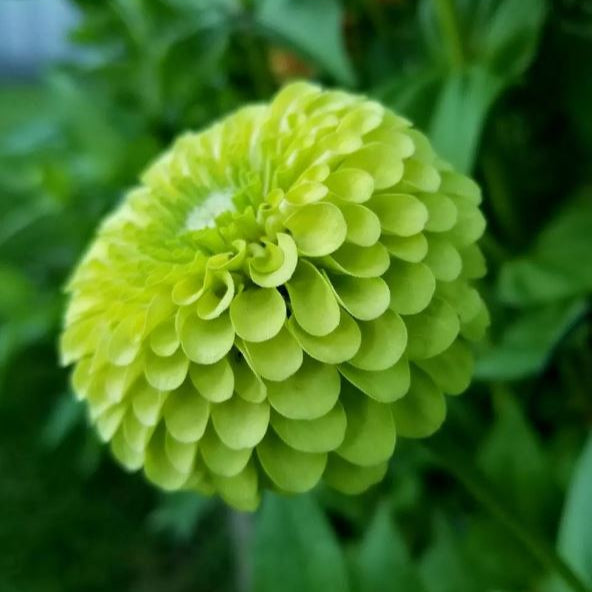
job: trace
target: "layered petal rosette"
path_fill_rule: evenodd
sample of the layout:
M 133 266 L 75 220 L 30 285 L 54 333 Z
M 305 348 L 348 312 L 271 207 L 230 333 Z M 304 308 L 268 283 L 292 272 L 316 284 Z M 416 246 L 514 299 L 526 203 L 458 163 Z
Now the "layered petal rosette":
M 382 479 L 398 437 L 419 438 L 432 434 L 445 418 L 445 396 L 461 393 L 469 385 L 473 360 L 468 342 L 481 338 L 488 321 L 487 310 L 472 282 L 486 271 L 477 242 L 485 227 L 478 185 L 437 158 L 425 137 L 402 118 L 372 100 L 340 91 L 326 91 L 305 82 L 285 87 L 268 105 L 247 106 L 201 132 L 185 134 L 143 174 L 141 183 L 104 222 L 68 285 L 70 297 L 61 344 L 63 364 L 75 364 L 72 381 L 77 395 L 87 401 L 91 419 L 117 459 L 129 470 L 143 469 L 148 479 L 166 490 L 187 489 L 218 495 L 238 509 L 255 509 L 264 487 L 292 493 L 308 491 L 322 479 L 333 488 L 353 495 Z

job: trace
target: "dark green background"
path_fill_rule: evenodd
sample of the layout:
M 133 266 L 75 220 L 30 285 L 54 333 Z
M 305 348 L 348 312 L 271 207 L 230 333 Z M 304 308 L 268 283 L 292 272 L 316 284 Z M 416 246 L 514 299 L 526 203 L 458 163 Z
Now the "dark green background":
M 184 591 L 519 592 L 568 592 L 571 588 L 557 576 L 556 547 L 583 583 L 592 588 L 592 352 L 589 298 L 592 291 L 592 2 L 583 0 L 120 0 L 76 0 L 82 18 L 70 38 L 78 49 L 71 62 L 55 64 L 34 82 L 0 81 L 0 592 Z M 450 402 L 446 427 L 429 443 L 401 442 L 385 482 L 359 498 L 346 498 L 321 489 L 312 495 L 288 500 L 269 496 L 256 516 L 238 520 L 220 502 L 186 495 L 165 496 L 117 467 L 86 425 L 85 412 L 70 395 L 66 372 L 57 366 L 56 343 L 63 303 L 62 286 L 99 220 L 134 182 L 140 170 L 182 130 L 205 125 L 247 101 L 267 99 L 287 78 L 306 77 L 367 94 L 411 117 L 431 138 L 442 155 L 481 182 L 489 227 L 482 244 L 491 270 L 482 287 L 494 319 L 487 343 L 480 349 L 476 380 L 468 393 Z

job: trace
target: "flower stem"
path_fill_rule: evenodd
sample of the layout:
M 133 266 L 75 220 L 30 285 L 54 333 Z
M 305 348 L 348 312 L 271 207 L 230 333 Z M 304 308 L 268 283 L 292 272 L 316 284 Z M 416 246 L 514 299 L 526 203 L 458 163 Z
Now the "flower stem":
M 236 564 L 236 590 L 239 592 L 250 592 L 251 588 L 252 574 L 252 558 L 250 549 L 252 548 L 252 532 L 253 528 L 252 515 L 234 510 L 230 510 L 228 515 L 231 541 L 233 545 Z
M 462 451 L 444 435 L 440 434 L 426 441 L 426 447 L 436 462 L 457 478 L 474 500 L 504 527 L 510 535 L 520 542 L 539 563 L 548 570 L 556 572 L 573 592 L 592 592 L 580 579 L 552 546 L 538 534 L 520 520 L 495 494 L 495 488 Z

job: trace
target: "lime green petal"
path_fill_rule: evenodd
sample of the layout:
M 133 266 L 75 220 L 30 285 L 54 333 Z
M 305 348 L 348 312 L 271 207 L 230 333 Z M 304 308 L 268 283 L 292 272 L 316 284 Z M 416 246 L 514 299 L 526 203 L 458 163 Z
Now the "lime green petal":
M 359 323 L 362 336 L 361 345 L 356 355 L 350 360 L 350 364 L 363 370 L 379 371 L 388 369 L 399 360 L 404 352 L 407 344 L 407 331 L 404 323 L 397 313 L 388 310 L 379 318 L 369 321 Z
M 424 234 L 420 233 L 408 237 L 404 237 L 393 235 L 383 235 L 381 239 L 382 244 L 386 247 L 390 254 L 403 261 L 416 263 L 422 261 L 428 253 L 428 242 Z
M 104 411 L 97 417 L 96 422 L 97 430 L 102 441 L 106 442 L 111 439 L 120 426 L 126 411 L 124 405 L 120 404 L 109 408 Z
M 114 403 L 120 402 L 124 397 L 132 384 L 143 372 L 144 361 L 142 357 L 138 357 L 133 363 L 125 367 L 119 366 L 109 365 L 96 373 L 100 372 L 104 374 L 104 381 L 103 385 L 105 393 L 110 401 Z
M 249 264 L 251 270 L 261 274 L 269 274 L 275 272 L 283 266 L 285 258 L 284 252 L 279 245 L 272 242 L 266 239 L 262 239 L 261 244 L 250 244 L 249 251 L 252 255 Z
M 411 156 L 415 151 L 415 147 L 413 142 L 406 131 L 400 126 L 391 126 L 383 124 L 383 125 L 369 133 L 364 139 L 369 142 L 381 142 L 391 145 L 397 151 L 399 158 L 405 159 Z
M 331 333 L 322 337 L 315 337 L 305 332 L 292 317 L 288 322 L 288 327 L 304 351 L 316 360 L 329 364 L 336 364 L 344 362 L 352 358 L 357 352 L 361 343 L 361 333 L 357 323 L 342 309 L 339 326 Z
M 375 189 L 379 190 L 391 187 L 401 180 L 403 173 L 403 162 L 399 155 L 398 151 L 392 146 L 379 142 L 370 142 L 355 153 L 346 157 L 342 164 L 343 168 L 350 168 L 361 169 L 368 172 L 372 176 L 374 180 Z
M 136 450 L 131 448 L 128 444 L 123 434 L 123 430 L 120 429 L 115 435 L 111 441 L 110 444 L 111 451 L 116 460 L 125 468 L 130 471 L 135 471 L 141 468 L 144 463 L 144 450 Z
M 165 357 L 173 354 L 178 348 L 180 344 L 180 340 L 175 327 L 175 321 L 174 317 L 171 317 L 160 324 L 150 333 L 150 347 L 157 355 Z
M 183 474 L 189 474 L 192 470 L 194 464 L 197 448 L 197 443 L 184 443 L 177 440 L 167 431 L 165 438 L 165 452 L 169 461 L 176 470 Z
M 426 224 L 426 230 L 433 232 L 444 232 L 453 228 L 456 223 L 458 216 L 458 212 L 453 200 L 446 196 L 440 193 L 424 193 L 419 196 L 421 200 L 428 210 L 428 220 Z
M 347 418 L 347 427 L 344 441 L 336 453 L 353 464 L 364 466 L 371 466 L 385 461 L 393 455 L 396 439 L 396 433 L 390 405 L 379 403 L 361 393 L 355 389 L 348 389 L 341 395 Z
M 334 252 L 342 245 L 345 240 L 347 232 L 347 227 L 345 219 L 339 208 L 333 204 L 324 202 L 305 205 L 298 209 L 285 220 L 284 224 L 291 232 L 300 253 L 304 255 L 313 257 L 324 256 Z
M 316 419 L 328 413 L 334 406 L 338 399 L 340 390 L 340 377 L 336 368 L 316 361 L 306 356 L 301 367 L 296 373 L 282 382 L 268 382 L 268 398 L 273 408 L 282 415 L 291 419 Z
M 466 281 L 462 280 L 452 282 L 442 283 L 438 286 L 437 294 L 449 303 L 457 312 L 461 321 L 461 325 L 469 322 L 479 314 L 483 305 L 481 298 L 477 290 L 469 285 Z
M 300 261 L 293 276 L 286 286 L 289 294 L 292 312 L 298 323 L 307 333 L 317 336 L 324 336 L 335 330 L 339 323 L 340 317 L 340 310 L 334 294 L 329 283 L 313 264 L 307 261 Z
M 173 302 L 178 305 L 188 305 L 197 301 L 203 290 L 204 280 L 203 272 L 198 274 L 190 275 L 181 279 L 174 285 L 171 296 Z
M 216 432 L 224 444 L 230 448 L 237 450 L 245 448 L 251 448 L 258 444 L 265 435 L 269 422 L 269 404 L 265 401 L 261 403 L 250 403 L 236 396 L 225 402 L 211 406 L 212 421 Z
M 407 395 L 398 401 L 392 404 L 392 409 L 398 434 L 402 437 L 413 438 L 422 438 L 433 434 L 441 425 L 445 419 L 446 411 L 445 397 L 442 392 L 427 375 L 418 369 L 413 369 L 410 389 Z
M 269 106 L 269 124 L 275 135 L 278 132 L 271 126 L 280 125 L 282 120 L 286 118 L 287 114 L 296 109 L 302 99 L 313 96 L 320 95 L 320 88 L 308 82 L 298 81 L 283 87 L 275 96 Z
M 120 428 L 129 447 L 140 452 L 144 450 L 154 430 L 154 426 L 146 426 L 139 421 L 131 409 L 125 415 Z
M 223 358 L 230 350 L 234 342 L 235 333 L 228 314 L 209 320 L 200 319 L 196 314 L 190 314 L 184 321 L 181 328 L 181 341 L 183 350 L 188 358 L 192 361 L 199 364 L 212 364 Z
M 384 107 L 377 102 L 367 100 L 348 110 L 346 114 L 341 120 L 339 124 L 339 130 L 346 129 L 352 132 L 357 136 L 363 136 L 375 129 L 380 125 L 383 119 Z
M 340 365 L 339 370 L 345 378 L 363 392 L 377 401 L 383 403 L 393 402 L 404 396 L 408 392 L 410 381 L 410 377 L 409 364 L 406 358 L 402 357 L 398 362 L 391 367 L 381 371 L 365 371 L 347 364 Z
M 462 324 L 461 331 L 462 336 L 471 341 L 478 341 L 483 338 L 490 324 L 490 318 L 489 313 L 484 303 L 482 301 L 482 305 L 478 313 L 468 322 Z
M 324 481 L 331 487 L 336 490 L 348 495 L 356 495 L 363 492 L 373 485 L 381 481 L 386 473 L 388 466 L 388 462 L 383 462 L 373 466 L 361 466 L 350 463 L 336 454 L 330 454 L 325 472 L 323 476 Z
M 334 172 L 326 179 L 325 184 L 332 193 L 342 200 L 354 203 L 362 203 L 369 200 L 374 190 L 374 180 L 372 176 L 364 170 L 348 168 L 341 168 Z
M 233 240 L 233 247 L 237 250 L 210 256 L 206 266 L 208 270 L 219 271 L 237 271 L 241 269 L 247 254 L 247 242 L 242 239 Z
M 368 206 L 378 215 L 382 227 L 385 232 L 394 234 L 404 237 L 411 236 L 423 231 L 428 219 L 428 210 L 420 200 L 412 195 L 401 193 L 390 193 L 386 194 L 376 195 L 368 202 Z
M 390 258 L 387 250 L 380 242 L 370 247 L 362 247 L 348 243 L 345 243 L 340 249 L 324 260 L 329 268 L 356 277 L 365 278 L 381 276 L 388 268 L 390 264 Z
M 476 205 L 472 204 L 469 198 L 455 196 L 453 199 L 458 210 L 458 219 L 456 224 L 453 229 L 446 234 L 457 246 L 467 246 L 478 240 L 482 235 L 486 226 L 486 222 L 482 213 Z
M 201 455 L 205 464 L 212 473 L 225 477 L 229 477 L 234 476 L 243 471 L 251 457 L 252 449 L 248 448 L 237 450 L 228 447 L 222 442 L 214 430 L 208 429 L 204 437 L 200 440 L 199 447 Z
M 388 307 L 390 302 L 390 293 L 387 285 L 382 278 L 354 278 L 350 276 L 336 275 L 330 276 L 330 281 L 337 295 L 340 304 L 354 317 L 361 320 L 372 320 L 382 315 Z
M 232 367 L 234 372 L 235 382 L 235 390 L 238 395 L 248 402 L 259 403 L 263 401 L 267 395 L 267 389 L 264 383 L 251 367 L 247 359 L 241 355 L 239 359 L 233 362 Z
M 234 389 L 234 375 L 230 364 L 226 358 L 223 359 L 211 365 L 198 365 L 192 364 L 189 371 L 191 381 L 195 387 L 204 398 L 215 403 L 225 401 L 232 396 Z
M 294 186 L 287 192 L 285 198 L 288 203 L 295 205 L 304 205 L 317 202 L 324 198 L 328 192 L 328 188 L 324 185 L 322 183 L 307 181 Z
M 92 352 L 92 363 L 90 369 L 91 374 L 102 370 L 106 365 L 112 363 L 109 357 L 110 336 L 109 332 L 100 327 L 101 328 L 97 328 L 97 339 L 95 343 L 95 348 Z M 131 363 L 135 363 L 142 358 L 141 347 L 139 352 Z
M 194 464 L 187 480 L 183 485 L 181 489 L 185 491 L 194 491 L 209 496 L 215 494 L 215 489 L 212 483 L 210 472 L 206 466 L 199 452 L 199 444 L 197 453 L 194 459 Z
M 422 263 L 410 263 L 393 260 L 390 268 L 385 275 L 384 279 L 389 287 L 391 296 L 390 306 L 392 310 L 404 315 L 415 314 L 425 309 L 432 300 L 436 286 L 436 281 L 430 269 Z
M 304 183 L 308 182 L 317 183 L 322 183 L 328 178 L 331 173 L 331 168 L 325 163 L 321 163 L 319 164 L 313 165 L 306 169 L 298 179 L 298 183 Z
M 459 394 L 466 390 L 470 383 L 473 372 L 474 364 L 474 358 L 468 346 L 461 340 L 457 340 L 445 351 L 438 355 L 425 360 L 419 360 L 415 363 L 430 376 L 434 382 L 448 394 L 455 395 Z
M 441 177 L 437 169 L 433 166 L 415 158 L 405 161 L 405 167 L 403 180 L 407 184 L 418 190 L 431 193 L 437 191 L 441 184 Z
M 245 342 L 244 347 L 249 359 L 250 364 L 259 376 L 271 381 L 283 381 L 293 374 L 300 368 L 303 358 L 302 350 L 298 343 L 285 327 L 275 337 L 264 342 L 258 343 Z
M 260 502 L 260 496 L 257 472 L 252 463 L 249 463 L 241 472 L 236 475 L 229 477 L 214 475 L 213 480 L 217 491 L 224 500 L 231 506 L 240 511 L 254 511 L 258 506 Z
M 71 376 L 71 381 L 74 393 L 74 394 L 78 400 L 82 400 L 88 396 L 89 387 L 93 377 L 90 370 L 91 369 L 92 359 L 89 357 L 85 357 L 78 361 L 75 366 Z
M 323 453 L 307 453 L 298 451 L 283 443 L 281 439 L 270 432 L 267 436 L 257 447 L 257 456 L 263 468 L 269 477 L 277 487 L 284 491 L 298 493 L 308 491 L 318 483 L 326 466 L 327 455 Z
M 185 379 L 189 366 L 189 361 L 182 350 L 179 350 L 171 356 L 165 357 L 160 357 L 150 351 L 146 353 L 144 373 L 148 383 L 156 389 L 164 391 L 172 390 L 180 386 Z
M 109 344 L 109 359 L 113 364 L 125 366 L 131 363 L 137 355 L 140 349 L 146 318 L 145 314 L 128 316 L 121 322 L 113 332 Z
M 455 196 L 461 196 L 466 198 L 474 205 L 478 205 L 481 201 L 481 189 L 473 180 L 461 174 L 451 171 L 442 172 L 442 181 L 440 189 L 443 193 Z
M 223 271 L 216 274 L 210 286 L 206 289 L 197 302 L 196 310 L 198 315 L 201 319 L 208 320 L 217 318 L 229 307 L 233 299 L 235 292 L 234 282 L 229 271 Z
M 437 280 L 448 282 L 454 281 L 460 275 L 462 268 L 462 260 L 456 248 L 448 241 L 439 237 L 431 236 L 429 240 L 429 250 L 424 262 L 431 270 Z
M 67 365 L 92 352 L 96 349 L 98 342 L 102 336 L 100 331 L 97 331 L 97 320 L 92 316 L 91 318 L 77 321 L 69 325 L 64 331 L 60 337 L 60 361 L 63 366 Z
M 192 385 L 186 383 L 183 387 L 171 393 L 168 398 L 164 406 L 163 413 L 166 427 L 173 437 L 177 440 L 184 443 L 190 443 L 198 441 L 203 435 L 207 425 L 210 413 L 210 404 L 199 395 Z
M 456 338 L 459 332 L 460 326 L 458 315 L 451 306 L 439 297 L 434 297 L 429 306 L 420 313 L 406 317 L 405 321 L 409 335 L 408 351 L 410 359 L 424 359 L 432 357 L 446 350 Z
M 314 453 L 328 452 L 340 446 L 344 438 L 346 426 L 346 415 L 339 401 L 327 414 L 315 419 L 307 420 L 290 419 L 278 413 L 273 413 L 271 417 L 271 424 L 275 431 L 284 442 L 293 448 L 300 451 Z
M 237 335 L 248 341 L 255 342 L 265 341 L 277 335 L 286 320 L 286 310 L 285 301 L 277 290 L 272 288 L 259 288 L 255 287 L 244 291 L 237 295 L 230 306 L 230 317 Z
M 287 234 L 283 233 L 278 233 L 277 237 L 278 247 L 283 252 L 283 262 L 281 266 L 273 271 L 267 272 L 261 272 L 254 268 L 251 261 L 249 273 L 251 278 L 255 284 L 265 288 L 271 288 L 279 286 L 287 282 L 292 275 L 296 267 L 298 260 L 298 253 L 296 244 L 293 238 Z
M 187 481 L 188 474 L 179 472 L 173 465 L 168 458 L 165 451 L 165 438 L 166 430 L 161 427 L 155 431 L 146 450 L 145 456 L 144 469 L 146 476 L 151 482 L 164 489 L 170 491 L 178 489 Z
M 486 262 L 482 252 L 478 246 L 473 244 L 462 248 L 459 251 L 462 261 L 462 277 L 469 279 L 478 279 L 486 275 L 487 269 Z
M 339 129 L 332 131 L 321 137 L 315 146 L 317 157 L 322 157 L 328 155 L 334 157 L 349 154 L 359 149 L 363 143 L 361 137 L 350 130 L 337 128 Z M 312 138 L 308 138 L 307 142 L 313 143 Z
M 141 381 L 130 394 L 133 410 L 136 416 L 140 422 L 147 426 L 155 426 L 160 417 L 162 407 L 166 398 L 167 394 L 154 388 L 148 384 Z
M 351 243 L 361 246 L 372 246 L 379 240 L 381 232 L 381 227 L 379 218 L 373 211 L 368 208 L 358 204 L 352 204 L 344 203 L 339 206 L 347 225 L 347 231 L 346 240 Z
M 105 386 L 106 371 L 102 370 L 94 373 L 88 387 L 87 397 L 91 419 L 92 421 L 106 410 L 114 406 L 118 401 L 112 400 Z

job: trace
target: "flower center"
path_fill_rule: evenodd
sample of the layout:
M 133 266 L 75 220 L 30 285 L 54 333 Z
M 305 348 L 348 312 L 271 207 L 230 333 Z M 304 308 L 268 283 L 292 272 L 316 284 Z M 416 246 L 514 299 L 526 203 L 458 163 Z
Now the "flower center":
M 234 193 L 230 190 L 219 190 L 211 193 L 204 201 L 197 205 L 188 213 L 185 224 L 186 229 L 190 231 L 195 231 L 204 228 L 214 228 L 216 218 L 224 212 L 236 210 L 232 198 Z

